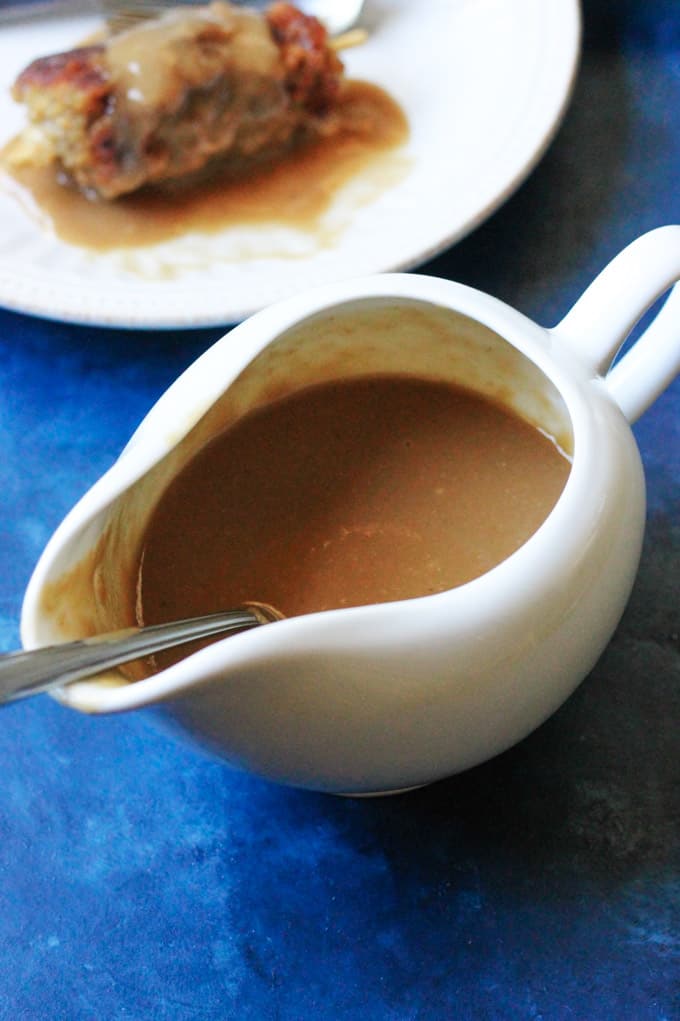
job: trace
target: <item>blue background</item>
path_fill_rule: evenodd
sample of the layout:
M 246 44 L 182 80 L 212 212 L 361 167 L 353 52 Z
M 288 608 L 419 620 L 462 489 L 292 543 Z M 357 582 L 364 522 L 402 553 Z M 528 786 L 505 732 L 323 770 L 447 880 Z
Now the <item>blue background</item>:
M 325 1018 L 369 1021 L 621 1019 L 668 1021 L 680 1018 L 679 752 L 680 381 L 676 381 L 635 427 L 648 475 L 649 516 L 641 567 L 629 607 L 611 644 L 588 679 L 556 715 L 522 744 L 482 767 L 412 794 L 384 800 L 349 800 L 280 788 L 206 760 L 155 732 L 142 713 L 103 720 L 84 719 L 43 697 L 2 709 L 0 726 L 0 1019 L 175 1019 L 261 1021 Z M 541 164 L 511 200 L 473 235 L 422 269 L 488 290 L 548 326 L 559 320 L 600 267 L 637 235 L 664 222 L 680 222 L 680 5 L 677 0 L 586 0 L 583 63 L 564 126 Z M 64 514 L 113 460 L 154 399 L 223 329 L 147 334 L 81 328 L 0 312 L 0 649 L 16 648 L 22 593 L 41 548 Z

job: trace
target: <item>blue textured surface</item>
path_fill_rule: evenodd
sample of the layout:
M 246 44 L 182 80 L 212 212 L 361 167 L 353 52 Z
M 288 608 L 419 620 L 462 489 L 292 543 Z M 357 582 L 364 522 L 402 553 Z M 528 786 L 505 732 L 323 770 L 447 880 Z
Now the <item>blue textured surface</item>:
M 610 646 L 589 678 L 559 712 L 528 740 L 489 764 L 420 792 L 381 801 L 344 800 L 279 788 L 213 764 L 153 731 L 142 714 L 103 720 L 84 719 L 43 698 L 6 708 L 0 717 L 0 1019 L 175 1019 L 259 1021 L 315 1018 L 370 1021 L 488 1021 L 499 1019 L 671 1021 L 680 1017 L 679 744 L 680 380 L 676 382 L 636 426 L 649 485 L 649 521 L 641 568 L 628 610 Z M 483 288 L 547 324 L 557 321 L 603 264 L 639 233 L 665 222 L 680 222 L 680 7 L 677 0 L 585 3 L 585 54 L 573 102 L 557 139 L 529 181 L 487 224 L 424 269 Z M 64 326 L 0 311 L 0 649 L 16 647 L 22 591 L 44 543 L 66 511 L 111 462 L 154 399 L 221 331 L 144 335 Z

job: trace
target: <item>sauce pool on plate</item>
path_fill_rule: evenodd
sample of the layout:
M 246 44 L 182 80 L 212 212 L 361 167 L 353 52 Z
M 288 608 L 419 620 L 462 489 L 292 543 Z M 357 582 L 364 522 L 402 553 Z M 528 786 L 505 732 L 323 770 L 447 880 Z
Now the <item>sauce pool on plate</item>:
M 250 412 L 208 443 L 173 480 L 155 508 L 141 542 L 136 592 L 129 594 L 143 625 L 198 614 L 257 600 L 274 605 L 286 616 L 426 595 L 457 586 L 486 572 L 520 547 L 547 517 L 563 490 L 571 462 L 550 438 L 501 406 L 471 392 L 448 384 L 400 374 L 338 380 L 311 386 Z M 187 654 L 176 651 L 157 658 L 166 664 Z
M 341 121 L 339 131 L 300 145 L 275 162 L 256 167 L 242 176 L 224 180 L 216 166 L 205 179 L 173 189 L 150 188 L 110 201 L 89 199 L 59 177 L 53 164 L 34 166 L 23 163 L 17 152 L 20 140 L 7 144 L 0 157 L 5 185 L 31 214 L 44 221 L 62 241 L 99 251 L 150 246 L 193 232 L 213 234 L 233 227 L 279 225 L 309 232 L 318 231 L 322 217 L 341 188 L 364 171 L 371 170 L 375 192 L 390 186 L 403 170 L 403 162 L 395 157 L 408 136 L 408 124 L 401 108 L 385 91 L 367 82 L 348 81 L 336 112 Z

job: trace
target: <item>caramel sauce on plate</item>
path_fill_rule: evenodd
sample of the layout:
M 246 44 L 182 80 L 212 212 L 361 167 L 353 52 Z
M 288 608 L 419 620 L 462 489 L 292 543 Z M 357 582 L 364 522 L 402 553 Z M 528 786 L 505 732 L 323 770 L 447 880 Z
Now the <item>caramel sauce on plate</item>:
M 339 106 L 340 128 L 336 133 L 301 145 L 274 163 L 260 166 L 238 178 L 225 180 L 216 168 L 209 178 L 175 190 L 146 189 L 113 201 L 90 200 L 58 176 L 53 165 L 35 167 L 13 162 L 14 141 L 8 144 L 0 157 L 6 185 L 29 211 L 48 225 L 59 238 L 71 244 L 99 251 L 148 246 L 194 232 L 210 235 L 237 226 L 283 225 L 313 233 L 341 187 L 367 169 L 384 166 L 384 188 L 393 183 L 395 166 L 389 159 L 408 137 L 407 119 L 399 106 L 385 91 L 367 82 L 348 81 Z
M 409 376 L 388 375 L 335 381 L 312 386 L 251 412 L 207 444 L 172 481 L 154 511 L 142 538 L 136 591 L 129 594 L 142 624 L 205 613 L 257 599 L 273 604 L 287 616 L 442 592 L 479 576 L 510 555 L 534 533 L 553 508 L 565 484 L 571 463 L 550 438 L 506 409 L 459 387 Z M 186 649 L 156 657 L 163 665 L 186 656 Z

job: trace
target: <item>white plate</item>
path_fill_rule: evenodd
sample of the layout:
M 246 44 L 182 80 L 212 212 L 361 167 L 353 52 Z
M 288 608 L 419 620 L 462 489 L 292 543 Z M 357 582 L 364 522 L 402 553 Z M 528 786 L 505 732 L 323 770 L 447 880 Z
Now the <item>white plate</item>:
M 233 231 L 178 239 L 131 253 L 96 253 L 65 244 L 37 224 L 9 194 L 0 193 L 0 305 L 63 321 L 143 328 L 190 327 L 231 323 L 272 302 L 309 286 L 349 276 L 414 267 L 462 237 L 496 209 L 521 182 L 545 150 L 566 107 L 579 58 L 580 25 L 578 0 L 367 0 L 368 43 L 344 53 L 348 76 L 372 81 L 386 89 L 404 107 L 411 129 L 403 154 L 404 173 L 389 189 L 367 200 L 360 179 L 342 193 L 328 214 L 340 228 L 326 248 L 311 235 L 283 235 L 275 239 L 283 255 L 271 257 L 272 239 L 254 228 L 235 239 Z M 90 19 L 63 18 L 5 26 L 0 33 L 0 143 L 4 144 L 22 125 L 24 114 L 7 91 L 17 73 L 34 57 L 69 47 L 94 28 Z M 234 257 L 247 246 L 251 257 Z

